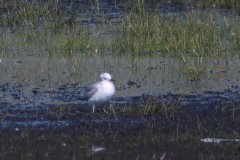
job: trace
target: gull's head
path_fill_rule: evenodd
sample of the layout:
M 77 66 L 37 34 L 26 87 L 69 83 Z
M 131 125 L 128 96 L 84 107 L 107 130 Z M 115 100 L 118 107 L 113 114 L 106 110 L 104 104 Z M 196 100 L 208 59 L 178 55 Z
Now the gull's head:
M 100 75 L 100 81 L 114 81 L 109 73 L 103 73 L 101 74 Z

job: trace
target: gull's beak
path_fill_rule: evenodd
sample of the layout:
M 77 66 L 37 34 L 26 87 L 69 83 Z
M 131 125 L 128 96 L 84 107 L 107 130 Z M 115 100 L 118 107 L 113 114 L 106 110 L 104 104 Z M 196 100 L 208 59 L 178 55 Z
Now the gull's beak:
M 116 82 L 114 81 L 116 80 L 112 79 L 109 81 L 113 81 Z

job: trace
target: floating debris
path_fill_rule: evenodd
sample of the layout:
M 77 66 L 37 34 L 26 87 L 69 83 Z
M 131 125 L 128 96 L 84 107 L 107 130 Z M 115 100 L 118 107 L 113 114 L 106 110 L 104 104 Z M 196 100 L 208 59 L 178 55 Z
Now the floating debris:
M 106 148 L 102 147 L 98 147 L 93 144 L 92 147 L 92 152 L 96 153 L 99 152 L 106 151 Z
M 164 152 L 162 156 L 161 155 L 160 160 L 164 160 L 166 156 L 166 152 Z
M 227 142 L 231 141 L 232 142 L 240 142 L 240 139 L 226 139 L 212 138 L 204 138 L 206 139 L 201 139 L 202 142 L 209 143 L 214 143 Z

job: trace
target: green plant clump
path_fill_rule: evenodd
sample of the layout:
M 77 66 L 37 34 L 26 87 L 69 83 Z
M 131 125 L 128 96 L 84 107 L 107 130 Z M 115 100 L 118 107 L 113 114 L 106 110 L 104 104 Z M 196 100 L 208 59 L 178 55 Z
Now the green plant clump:
M 89 51 L 95 53 L 105 53 L 130 54 L 138 55 L 158 53 L 164 56 L 176 56 L 181 58 L 185 61 L 190 57 L 194 56 L 201 60 L 202 57 L 210 57 L 227 56 L 236 52 L 239 48 L 239 38 L 240 31 L 238 25 L 232 20 L 222 16 L 218 21 L 211 10 L 203 10 L 197 9 L 177 14 L 168 12 L 164 13 L 160 12 L 158 7 L 153 8 L 145 7 L 145 3 L 134 3 L 127 12 L 122 14 L 120 18 L 118 17 L 110 19 L 109 16 L 111 11 L 107 14 L 102 11 L 97 4 L 89 4 L 95 7 L 95 12 L 90 12 L 90 8 L 82 9 L 77 9 L 71 4 L 55 1 L 39 1 L 26 2 L 10 1 L 12 2 L 2 1 L 0 5 L 2 10 L 0 28 L 1 43 L 0 49 L 5 50 L 8 48 L 32 48 L 52 50 L 61 50 L 65 53 L 72 54 L 78 52 L 84 52 Z M 96 23 L 90 23 L 90 19 L 96 19 Z M 68 6 L 66 10 L 62 10 L 61 6 Z M 157 6 L 162 4 L 160 2 Z

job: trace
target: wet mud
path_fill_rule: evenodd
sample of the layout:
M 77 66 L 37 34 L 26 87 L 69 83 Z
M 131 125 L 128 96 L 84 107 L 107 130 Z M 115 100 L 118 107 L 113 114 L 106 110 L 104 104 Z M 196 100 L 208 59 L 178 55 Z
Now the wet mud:
M 40 92 L 35 88 L 33 88 L 31 93 L 25 96 L 22 92 L 23 88 L 21 85 L 15 86 L 8 86 L 8 84 L 0 86 L 3 93 L 1 99 L 0 110 L 2 122 L 1 121 L 0 129 L 11 128 L 22 128 L 31 126 L 36 128 L 40 127 L 45 128 L 64 125 L 71 125 L 77 121 L 82 122 L 92 119 L 92 108 L 87 106 L 87 103 L 80 100 L 79 99 L 86 89 L 86 87 L 82 87 L 77 83 L 75 84 L 68 84 L 62 85 L 55 90 L 44 92 Z M 110 113 L 109 119 L 112 115 L 112 109 L 119 114 L 125 115 L 130 118 L 134 115 L 146 115 L 150 114 L 141 110 L 144 108 L 149 107 L 165 108 L 166 109 L 174 108 L 174 110 L 168 112 L 174 112 L 175 117 L 182 118 L 189 116 L 185 114 L 186 112 L 191 113 L 192 116 L 197 116 L 202 117 L 206 115 L 211 116 L 219 115 L 226 111 L 231 115 L 234 111 L 235 117 L 238 117 L 240 112 L 240 102 L 238 86 L 237 86 L 232 90 L 225 90 L 221 92 L 209 91 L 199 94 L 190 95 L 186 94 L 181 95 L 168 93 L 159 94 L 151 93 L 143 93 L 142 96 L 124 97 L 115 97 L 111 102 L 112 108 L 109 105 L 105 107 L 98 107 L 96 111 L 102 115 L 108 115 L 108 113 L 104 113 L 104 108 Z M 154 111 L 150 117 L 150 121 L 154 117 L 165 117 L 164 111 Z M 120 117 L 110 119 L 110 121 L 125 124 L 126 117 Z M 137 116 L 140 118 L 134 117 L 135 121 L 141 122 L 141 116 Z M 7 98 L 12 99 L 12 102 L 7 102 Z M 191 118 L 187 121 L 191 122 Z M 220 121 L 224 120 L 224 116 L 223 118 Z
M 225 154 L 238 157 L 240 150 L 240 145 L 236 146 L 236 142 L 232 142 L 227 146 L 232 149 L 224 150 L 225 147 L 220 145 L 209 151 L 204 143 L 199 139 L 211 136 L 222 138 L 227 135 L 235 135 L 240 132 L 239 121 L 240 116 L 239 93 L 238 87 L 233 87 L 235 90 L 225 90 L 221 92 L 208 91 L 198 95 L 184 95 L 167 93 L 163 94 L 144 93 L 142 96 L 128 97 L 115 97 L 111 103 L 113 107 L 105 106 L 106 112 L 103 111 L 104 107 L 98 107 L 96 113 L 92 114 L 92 109 L 86 103 L 79 100 L 79 96 L 83 94 L 85 87 L 81 87 L 77 84 L 66 84 L 51 92 L 39 92 L 35 87 L 29 95 L 22 95 L 22 85 L 12 86 L 4 85 L 0 86 L 4 97 L 1 97 L 0 109 L 1 117 L 0 129 L 3 151 L 9 151 L 7 148 L 14 144 L 18 153 L 12 154 L 8 153 L 0 153 L 6 158 L 16 159 L 14 155 L 19 156 L 19 152 L 28 153 L 34 153 L 33 158 L 37 156 L 44 160 L 44 154 L 48 153 L 48 157 L 61 159 L 65 156 L 71 159 L 75 157 L 86 159 L 137 159 L 151 159 L 158 158 L 165 154 L 167 159 L 199 159 L 199 149 L 205 158 L 214 154 L 219 157 L 216 153 L 220 151 Z M 93 153 L 92 148 L 93 145 L 103 146 L 105 150 L 98 153 Z M 11 103 L 3 100 L 7 97 L 11 97 L 16 101 Z M 192 143 L 197 143 L 197 147 L 190 147 Z M 157 106 L 156 108 L 151 110 L 152 106 Z M 56 152 L 61 149 L 61 153 Z M 35 150 L 31 147 L 34 146 Z

